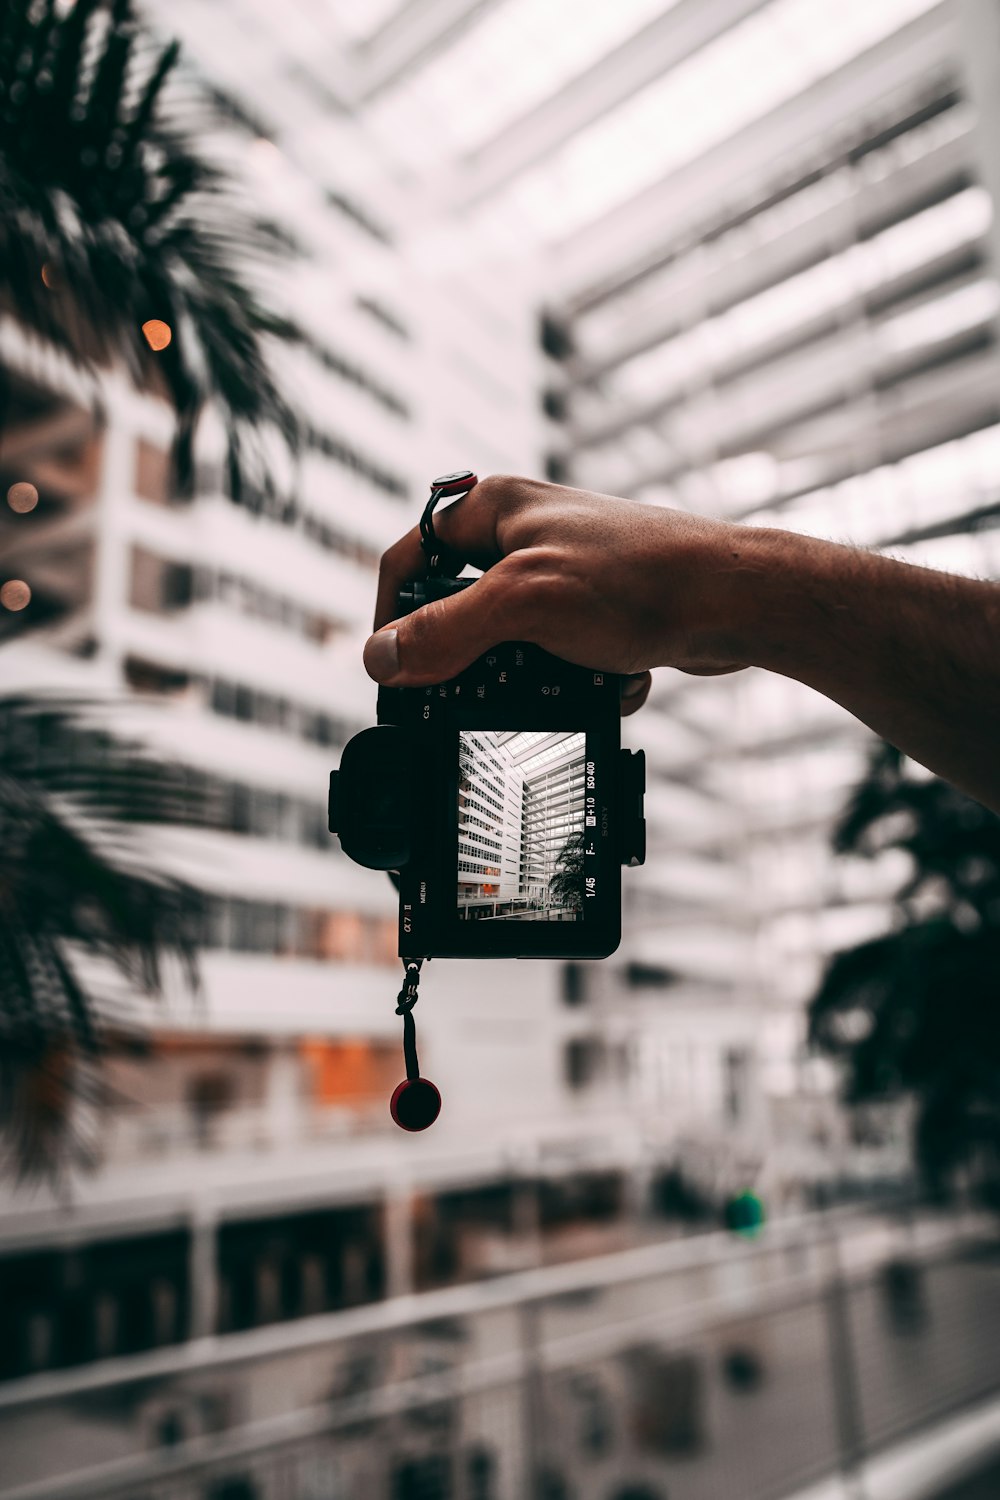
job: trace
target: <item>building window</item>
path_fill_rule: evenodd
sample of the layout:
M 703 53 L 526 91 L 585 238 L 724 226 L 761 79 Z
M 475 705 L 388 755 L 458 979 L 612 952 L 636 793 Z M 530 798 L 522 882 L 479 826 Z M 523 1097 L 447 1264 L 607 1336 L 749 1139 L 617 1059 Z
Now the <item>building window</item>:
M 167 560 L 141 547 L 133 546 L 131 550 L 129 600 L 131 608 L 163 614 L 183 608 L 191 602 L 193 589 L 193 574 L 190 566 Z
M 359 202 L 340 191 L 328 188 L 325 194 L 326 202 L 373 239 L 384 245 L 391 245 L 393 241 L 389 231 L 368 212 Z
M 291 528 L 301 528 L 303 535 L 317 545 L 364 567 L 377 568 L 381 552 L 362 538 L 346 532 L 293 503 L 255 488 L 248 480 L 243 486 L 243 501 L 246 508 L 274 523 Z M 217 465 L 199 464 L 196 474 L 196 492 L 203 496 L 219 494 L 222 486 L 222 475 Z
M 374 298 L 360 295 L 356 300 L 357 306 L 402 341 L 410 341 L 411 335 L 409 330 L 398 316 Z
M 596 1081 L 603 1066 L 604 1052 L 603 1042 L 597 1037 L 578 1037 L 567 1040 L 564 1050 L 564 1078 L 570 1089 L 579 1090 L 587 1087 Z
M 140 497 L 162 505 L 168 505 L 171 474 L 170 458 L 168 452 L 153 445 L 141 437 L 136 444 L 134 482 L 135 492 Z
M 738 1124 L 745 1118 L 749 1101 L 748 1096 L 750 1065 L 750 1058 L 746 1048 L 729 1048 L 723 1055 L 723 1085 L 724 1107 L 726 1118 L 731 1124 Z
M 309 447 L 360 476 L 389 496 L 403 500 L 409 497 L 409 487 L 401 478 L 368 459 L 352 446 L 338 436 L 310 426 L 306 432 L 306 441 Z
M 340 748 L 357 731 L 354 727 L 323 711 L 299 706 L 286 699 L 243 684 L 229 682 L 215 677 L 210 683 L 207 696 L 212 712 L 296 735 L 302 739 L 325 748 Z
M 539 341 L 543 351 L 553 359 L 559 361 L 567 359 L 573 352 L 574 348 L 572 336 L 566 324 L 549 313 L 543 313 L 539 329 Z
M 208 897 L 202 938 L 206 947 L 336 962 L 398 966 L 396 917 L 378 917 L 351 911 L 331 911 L 320 908 L 295 908 L 281 903 L 252 901 L 234 897 Z
M 579 963 L 571 962 L 564 965 L 562 971 L 562 996 L 565 1004 L 569 1006 L 576 1006 L 584 1003 L 587 999 L 586 984 L 586 971 L 583 965 Z
M 176 670 L 133 656 L 128 656 L 125 660 L 123 669 L 126 683 L 133 690 L 140 693 L 162 695 L 173 695 L 184 692 L 190 684 L 190 675 L 184 671 Z
M 664 966 L 633 961 L 625 967 L 625 977 L 627 985 L 632 988 L 662 989 L 677 983 L 680 976 L 675 972 Z
M 193 573 L 192 598 L 201 601 L 216 601 L 252 617 L 263 619 L 291 631 L 316 644 L 325 645 L 347 630 L 348 626 L 327 613 L 300 605 L 294 600 L 276 593 L 248 579 L 223 570 L 200 568 Z
M 384 1101 L 398 1082 L 399 1062 L 396 1042 L 366 1038 L 318 1038 L 304 1040 L 298 1049 L 308 1071 L 311 1098 L 320 1108 L 355 1107 L 375 1102 L 384 1109 Z
M 353 362 L 326 346 L 313 342 L 309 347 L 319 362 L 346 382 L 364 391 L 383 407 L 395 415 L 407 420 L 411 416 L 409 409 L 400 397 Z

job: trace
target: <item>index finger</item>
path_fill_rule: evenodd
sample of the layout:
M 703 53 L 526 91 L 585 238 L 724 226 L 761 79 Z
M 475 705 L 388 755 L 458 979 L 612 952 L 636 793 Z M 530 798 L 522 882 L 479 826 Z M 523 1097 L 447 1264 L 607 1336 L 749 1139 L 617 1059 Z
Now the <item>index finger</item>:
M 444 561 L 444 571 L 455 577 L 467 563 L 484 570 L 499 561 L 503 555 L 496 537 L 496 511 L 491 501 L 492 486 L 481 481 L 467 494 L 433 515 L 435 531 L 448 555 Z M 374 626 L 375 631 L 398 616 L 398 592 L 406 581 L 426 576 L 427 565 L 418 527 L 413 527 L 384 553 L 380 563 Z

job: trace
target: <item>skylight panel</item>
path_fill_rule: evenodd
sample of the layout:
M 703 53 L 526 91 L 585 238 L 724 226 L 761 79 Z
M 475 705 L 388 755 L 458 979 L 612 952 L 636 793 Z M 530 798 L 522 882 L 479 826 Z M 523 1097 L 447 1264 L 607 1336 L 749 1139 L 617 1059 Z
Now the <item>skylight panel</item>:
M 582 732 L 571 736 L 552 745 L 521 762 L 519 768 L 525 776 L 537 772 L 556 760 L 564 760 L 583 753 L 585 744 L 585 736 Z
M 844 0 L 835 7 L 818 7 L 814 0 L 775 0 L 771 5 L 730 30 L 576 137 L 542 165 L 524 176 L 488 210 L 489 222 L 514 224 L 522 235 L 526 219 L 546 238 L 563 237 L 737 132 L 802 91 L 933 6 L 937 0 Z
M 373 35 L 395 14 L 402 8 L 403 0 L 363 0 L 324 0 L 325 4 L 330 5 L 338 25 L 352 40 L 359 43 L 365 41 Z
M 533 746 L 550 737 L 551 731 L 546 730 L 501 734 L 497 736 L 498 745 L 502 747 L 511 757 L 515 759 Z
M 507 0 L 437 54 L 372 111 L 380 120 L 399 119 L 400 111 L 426 117 L 431 112 L 447 143 L 460 152 L 473 151 L 516 118 L 534 108 L 652 19 L 670 9 L 678 0 L 618 0 L 617 4 L 574 5 L 573 0 Z

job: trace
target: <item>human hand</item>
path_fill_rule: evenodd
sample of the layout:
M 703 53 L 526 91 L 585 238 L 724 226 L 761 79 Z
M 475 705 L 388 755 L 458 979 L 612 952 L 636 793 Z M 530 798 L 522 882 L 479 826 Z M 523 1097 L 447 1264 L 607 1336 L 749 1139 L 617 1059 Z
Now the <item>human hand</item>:
M 473 587 L 397 619 L 399 586 L 427 570 L 416 526 L 384 554 L 380 569 L 374 635 L 367 641 L 363 658 L 370 676 L 388 686 L 416 686 L 449 680 L 492 646 L 511 639 L 531 642 L 568 661 L 626 676 L 622 713 L 635 712 L 649 692 L 649 668 L 665 664 L 705 676 L 739 669 L 728 648 L 723 583 L 739 555 L 739 529 L 725 523 L 530 479 L 495 474 L 479 482 L 469 493 L 435 516 L 435 530 L 456 575 L 466 563 L 485 570 Z

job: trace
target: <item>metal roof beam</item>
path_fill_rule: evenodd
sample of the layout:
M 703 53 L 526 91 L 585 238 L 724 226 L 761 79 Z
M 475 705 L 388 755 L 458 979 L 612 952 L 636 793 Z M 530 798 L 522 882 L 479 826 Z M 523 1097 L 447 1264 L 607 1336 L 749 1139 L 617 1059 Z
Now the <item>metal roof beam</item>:
M 763 6 L 769 0 L 716 0 L 709 6 L 702 0 L 682 0 L 570 81 L 543 102 L 501 130 L 460 164 L 455 200 L 463 207 L 479 202 L 590 125 Z
M 409 73 L 431 58 L 473 24 L 482 20 L 502 0 L 409 0 L 357 48 L 357 60 L 362 80 L 359 89 L 360 98 L 366 102 L 398 83 Z M 455 79 L 456 97 L 460 96 L 463 80 Z
M 879 433 L 882 463 L 895 463 L 913 454 L 1000 422 L 1000 400 L 997 377 L 997 349 L 993 347 L 966 359 L 901 381 L 881 395 Z M 817 474 L 809 489 L 830 486 L 867 470 L 869 464 L 856 460 L 851 442 L 870 420 L 863 399 L 842 403 L 821 416 L 771 427 L 767 415 L 761 411 L 758 422 L 733 440 L 746 448 L 767 445 L 779 459 L 812 456 L 825 460 L 823 475 Z M 616 492 L 629 495 L 648 485 L 676 482 L 683 474 L 701 466 L 702 460 L 637 472 L 625 477 Z M 728 513 L 732 519 L 743 519 L 761 509 L 776 510 L 792 504 L 804 491 L 796 491 Z M 730 432 L 728 424 L 720 423 L 720 431 Z
M 935 73 L 949 71 L 956 47 L 955 11 L 946 0 L 859 57 L 730 138 L 551 247 L 549 256 L 550 284 L 564 287 L 564 310 L 572 316 L 600 303 L 664 263 L 664 239 L 672 246 L 698 230 L 706 216 L 718 217 L 721 205 L 737 191 L 744 200 L 757 181 L 763 193 L 792 166 L 812 139 L 844 135 L 845 122 L 883 105 L 888 94 L 919 82 L 924 88 Z
M 572 385 L 584 385 L 610 372 L 622 363 L 676 335 L 689 325 L 685 310 L 692 305 L 709 308 L 713 313 L 725 310 L 776 285 L 829 257 L 832 246 L 843 244 L 847 220 L 868 234 L 870 225 L 897 221 L 964 187 L 972 179 L 971 119 L 959 134 L 916 161 L 905 164 L 888 179 L 870 183 L 860 181 L 855 191 L 832 200 L 829 207 L 807 220 L 790 224 L 780 236 L 769 242 L 766 257 L 752 251 L 713 261 L 709 266 L 689 255 L 655 273 L 655 299 L 644 298 L 637 307 L 623 307 L 617 329 L 601 346 L 584 343 L 584 353 L 569 361 Z

